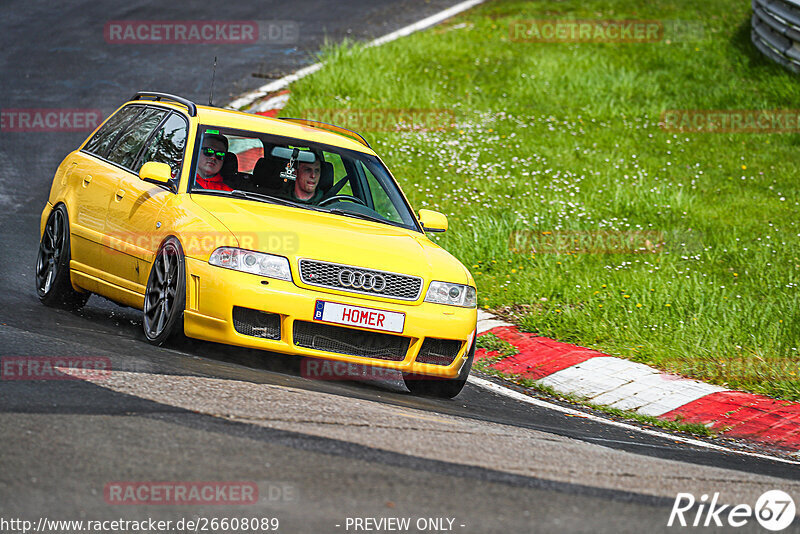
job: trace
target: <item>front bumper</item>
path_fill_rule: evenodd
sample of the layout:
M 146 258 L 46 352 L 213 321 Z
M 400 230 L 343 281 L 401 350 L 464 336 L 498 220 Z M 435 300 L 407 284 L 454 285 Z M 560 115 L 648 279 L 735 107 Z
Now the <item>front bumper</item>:
M 350 295 L 332 290 L 302 288 L 291 282 L 266 278 L 210 265 L 206 262 L 186 257 L 187 285 L 187 300 L 184 323 L 185 334 L 190 337 L 244 347 L 260 349 L 286 354 L 354 363 L 446 378 L 456 378 L 465 361 L 475 334 L 477 310 L 429 303 L 400 303 Z M 296 345 L 293 338 L 295 320 L 312 323 L 317 300 L 405 313 L 405 321 L 401 335 L 409 340 L 408 349 L 402 360 L 395 361 L 313 349 Z M 280 323 L 280 339 L 265 339 L 240 333 L 234 326 L 233 315 L 234 306 L 278 315 Z M 451 365 L 437 365 L 415 361 L 423 345 L 424 339 L 429 338 L 460 341 L 461 345 Z M 369 332 L 380 331 L 341 325 L 337 328 Z

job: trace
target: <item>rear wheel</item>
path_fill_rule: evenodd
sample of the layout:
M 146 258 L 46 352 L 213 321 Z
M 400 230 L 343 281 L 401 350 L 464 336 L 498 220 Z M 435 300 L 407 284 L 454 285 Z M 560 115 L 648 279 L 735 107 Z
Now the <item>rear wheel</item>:
M 451 379 L 446 379 L 410 373 L 404 373 L 403 378 L 406 386 L 413 395 L 426 396 L 442 398 L 452 398 L 458 395 L 462 390 L 467 381 L 472 365 L 476 348 L 476 342 L 473 341 L 466 360 L 458 377 Z
M 183 315 L 186 297 L 185 288 L 186 277 L 184 256 L 179 242 L 176 238 L 172 237 L 166 240 L 157 254 L 150 273 L 146 289 L 143 310 L 143 327 L 145 335 L 148 341 L 156 345 L 161 345 L 173 336 L 177 336 L 183 332 Z
M 71 256 L 69 224 L 67 210 L 63 205 L 58 205 L 49 216 L 40 243 L 37 259 L 35 276 L 37 293 L 40 300 L 44 305 L 75 310 L 81 308 L 89 298 L 90 294 L 76 291 L 72 286 L 69 267 Z

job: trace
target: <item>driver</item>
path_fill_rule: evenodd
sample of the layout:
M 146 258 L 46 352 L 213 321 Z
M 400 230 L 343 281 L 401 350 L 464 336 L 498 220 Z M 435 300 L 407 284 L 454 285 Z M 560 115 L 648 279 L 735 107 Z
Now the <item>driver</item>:
M 228 148 L 228 141 L 226 137 L 216 134 L 205 134 L 203 137 L 202 147 L 198 158 L 197 171 L 195 182 L 200 188 L 207 189 L 229 191 L 233 190 L 223 182 L 223 178 L 220 172 L 223 166 L 223 161 Z
M 296 178 L 294 182 L 290 181 L 286 183 L 284 194 L 293 201 L 306 204 L 316 204 L 323 198 L 323 192 L 318 187 L 321 175 L 321 158 L 319 154 L 315 154 L 316 157 L 314 162 L 297 162 Z

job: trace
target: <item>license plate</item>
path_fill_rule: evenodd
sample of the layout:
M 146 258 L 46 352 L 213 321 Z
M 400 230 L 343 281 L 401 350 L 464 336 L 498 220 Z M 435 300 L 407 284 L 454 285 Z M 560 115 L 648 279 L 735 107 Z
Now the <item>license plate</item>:
M 315 321 L 353 326 L 398 333 L 402 333 L 404 327 L 405 313 L 355 306 L 323 301 L 316 301 L 314 316 Z

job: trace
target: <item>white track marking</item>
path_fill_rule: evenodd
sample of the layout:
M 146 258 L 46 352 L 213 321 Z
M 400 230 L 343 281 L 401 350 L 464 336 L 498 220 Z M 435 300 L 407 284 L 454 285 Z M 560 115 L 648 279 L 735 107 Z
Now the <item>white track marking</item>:
M 557 411 L 568 415 L 577 416 L 601 423 L 669 440 L 676 441 L 702 448 L 718 451 L 749 456 L 794 465 L 800 465 L 800 462 L 753 452 L 736 450 L 694 439 L 643 428 L 633 425 L 600 417 L 589 413 L 565 407 L 525 395 L 487 380 L 470 375 L 467 381 L 474 385 L 519 401 L 547 409 Z
M 725 388 L 689 379 L 673 376 L 645 365 L 628 360 L 605 355 L 591 358 L 585 361 L 562 369 L 537 380 L 541 384 L 557 391 L 580 396 L 589 399 L 592 403 L 640 413 L 645 415 L 660 416 L 710 394 L 729 390 Z M 484 333 L 498 326 L 514 326 L 497 319 L 486 311 L 478 310 L 478 334 Z
M 471 8 L 483 2 L 485 0 L 469 0 L 460 3 L 445 10 L 379 38 L 372 41 L 368 46 L 378 46 L 432 26 L 437 24 L 455 15 Z
M 491 314 L 485 311 L 478 309 L 477 314 L 477 326 L 478 336 L 494 328 L 502 326 L 514 326 L 509 323 L 497 319 Z
M 511 326 L 510 324 L 502 321 L 496 320 L 478 320 L 477 326 L 478 334 L 481 335 L 485 333 L 494 328 L 504 326 Z
M 255 113 L 276 109 L 282 109 L 287 104 L 290 97 L 290 92 L 284 92 L 284 93 L 270 98 L 253 106 L 249 111 Z
M 455 15 L 471 8 L 486 0 L 468 0 L 417 22 L 378 38 L 367 44 L 367 47 L 378 46 L 427 28 Z M 258 99 L 285 88 L 296 81 L 319 70 L 324 65 L 320 63 L 315 63 L 299 70 L 294 73 L 264 85 L 253 91 L 244 95 L 229 103 L 226 107 L 237 110 L 249 106 Z
M 294 82 L 302 78 L 319 70 L 324 65 L 321 63 L 316 63 L 298 70 L 294 73 L 272 82 L 261 87 L 256 90 L 246 94 L 230 103 L 225 107 L 237 110 L 250 105 L 255 101 L 271 93 L 285 88 Z
M 646 415 L 659 416 L 712 393 L 726 391 L 725 388 L 687 379 L 673 377 L 642 364 L 618 358 L 604 356 L 593 358 L 551 374 L 539 380 L 542 385 L 591 399 L 593 403 L 608 405 L 617 408 L 636 411 Z

